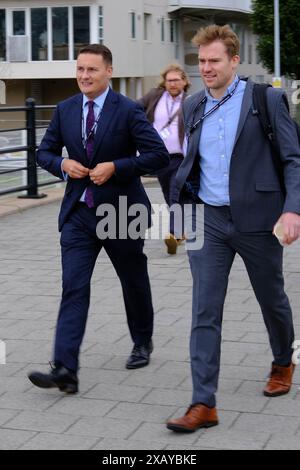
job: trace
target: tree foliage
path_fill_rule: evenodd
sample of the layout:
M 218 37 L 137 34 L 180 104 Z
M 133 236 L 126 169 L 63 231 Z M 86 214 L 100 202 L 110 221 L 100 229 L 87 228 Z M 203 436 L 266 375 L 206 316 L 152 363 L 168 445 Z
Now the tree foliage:
M 300 0 L 280 0 L 280 28 L 281 50 L 281 74 L 287 76 L 294 78 L 300 78 Z M 270 73 L 274 73 L 274 0 L 252 0 L 252 7 L 254 12 L 252 16 L 252 25 L 254 33 L 259 36 L 258 43 L 258 49 L 263 65 L 267 68 Z

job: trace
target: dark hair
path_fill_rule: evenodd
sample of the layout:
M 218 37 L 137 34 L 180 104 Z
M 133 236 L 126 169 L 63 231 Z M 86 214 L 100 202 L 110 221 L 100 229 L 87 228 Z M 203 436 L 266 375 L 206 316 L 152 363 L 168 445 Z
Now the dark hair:
M 101 55 L 103 58 L 104 62 L 108 65 L 112 65 L 113 61 L 112 54 L 110 50 L 105 45 L 97 44 L 91 44 L 83 47 L 79 50 L 78 56 L 81 54 L 85 54 L 89 53 L 90 54 Z

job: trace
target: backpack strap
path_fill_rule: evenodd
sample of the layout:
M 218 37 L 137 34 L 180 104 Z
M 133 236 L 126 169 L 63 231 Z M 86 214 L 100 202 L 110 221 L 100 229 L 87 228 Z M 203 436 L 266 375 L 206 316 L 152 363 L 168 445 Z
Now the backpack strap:
M 269 141 L 272 148 L 272 159 L 278 175 L 281 186 L 285 193 L 284 174 L 283 164 L 280 156 L 280 152 L 271 122 L 268 105 L 267 96 L 267 89 L 273 86 L 267 84 L 255 84 L 253 91 L 253 114 L 257 115 L 263 130 L 266 136 Z M 287 96 L 283 95 L 287 106 L 289 110 L 288 102 L 286 97 Z
M 253 97 L 253 108 L 254 114 L 257 114 L 263 129 L 270 142 L 275 145 L 276 141 L 276 137 L 272 126 L 270 117 L 267 96 L 267 92 L 268 88 L 272 88 L 272 85 L 268 84 L 254 84 Z M 290 111 L 289 104 L 286 94 L 283 94 L 282 97 L 284 101 L 287 108 L 288 112 Z
M 256 113 L 263 129 L 265 134 L 270 142 L 273 143 L 275 138 L 272 127 L 268 109 L 267 96 L 267 89 L 272 85 L 264 84 L 255 84 L 253 92 L 253 109 L 255 115 Z

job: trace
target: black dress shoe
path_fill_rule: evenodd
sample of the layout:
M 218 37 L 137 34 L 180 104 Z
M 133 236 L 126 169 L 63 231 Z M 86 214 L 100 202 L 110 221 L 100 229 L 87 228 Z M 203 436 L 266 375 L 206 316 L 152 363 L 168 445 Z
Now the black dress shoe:
M 144 367 L 148 365 L 150 361 L 150 356 L 153 351 L 153 344 L 151 340 L 148 344 L 139 346 L 135 345 L 132 351 L 130 356 L 127 361 L 126 366 L 127 369 L 135 369 Z
M 68 394 L 74 394 L 78 392 L 78 379 L 76 374 L 70 371 L 61 365 L 60 367 L 52 367 L 52 368 L 49 374 L 45 374 L 38 372 L 31 372 L 28 376 L 29 380 L 36 386 L 42 388 L 48 389 L 49 388 L 58 388 L 59 390 Z

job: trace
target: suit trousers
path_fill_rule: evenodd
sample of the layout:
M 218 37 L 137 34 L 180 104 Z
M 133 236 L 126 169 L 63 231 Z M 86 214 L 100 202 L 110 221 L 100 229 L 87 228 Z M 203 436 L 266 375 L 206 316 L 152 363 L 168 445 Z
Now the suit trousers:
M 211 407 L 216 406 L 216 396 L 220 366 L 222 320 L 229 275 L 236 253 L 240 255 L 244 263 L 257 300 L 259 304 L 268 333 L 275 364 L 283 366 L 290 364 L 293 353 L 292 346 L 294 339 L 294 331 L 292 313 L 288 298 L 284 290 L 283 267 L 283 249 L 272 232 L 264 232 L 242 233 L 236 230 L 228 206 L 217 207 L 205 205 L 204 210 L 204 243 L 202 249 L 194 251 L 189 251 L 189 258 L 193 280 L 193 310 L 190 348 L 193 389 L 192 404 L 201 403 Z
M 170 154 L 170 163 L 168 167 L 164 168 L 157 173 L 157 176 L 166 202 L 169 208 L 171 207 L 175 200 L 174 193 L 176 186 L 176 176 L 178 169 L 183 161 L 183 156 L 179 154 Z M 184 225 L 183 210 L 181 218 L 177 213 L 170 212 L 170 225 L 169 230 L 172 235 L 179 239 L 184 235 Z
M 143 239 L 134 240 L 130 239 L 118 240 L 111 239 L 101 240 L 97 237 L 96 226 L 100 219 L 96 215 L 96 209 L 89 209 L 85 203 L 78 203 L 67 222 L 64 224 L 61 235 L 61 245 L 63 280 L 63 287 L 62 298 L 57 322 L 54 355 L 54 361 L 56 365 L 62 365 L 76 372 L 80 364 L 78 360 L 80 347 L 84 335 L 90 302 L 90 285 L 92 275 L 97 258 L 102 248 L 104 248 L 111 261 L 120 280 L 122 288 L 129 329 L 133 342 L 139 346 L 149 342 L 153 333 L 153 311 L 151 291 L 147 268 L 147 258 L 143 251 L 144 243 Z M 101 312 L 101 301 L 98 310 Z

